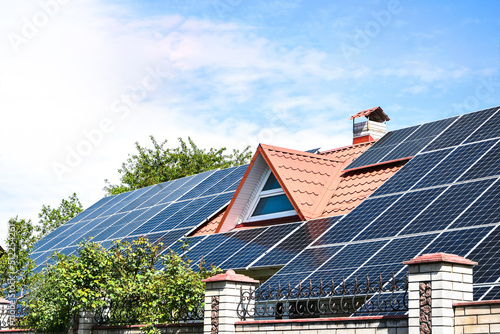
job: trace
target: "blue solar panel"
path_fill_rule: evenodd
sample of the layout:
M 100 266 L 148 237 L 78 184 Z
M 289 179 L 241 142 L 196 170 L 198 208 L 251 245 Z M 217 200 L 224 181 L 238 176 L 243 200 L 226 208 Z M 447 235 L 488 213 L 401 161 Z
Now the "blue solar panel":
M 436 188 L 419 191 L 404 194 L 399 200 L 392 205 L 390 209 L 381 215 L 362 232 L 353 239 L 358 240 L 381 238 L 393 236 L 397 235 L 412 219 L 435 199 L 440 194 L 446 189 L 444 188 Z
M 212 194 L 230 191 L 235 191 L 241 180 L 249 165 L 244 165 L 233 168 L 230 174 L 225 177 L 213 186 L 199 196 L 204 196 Z
M 133 231 L 134 231 L 146 221 L 150 219 L 163 210 L 168 205 L 160 205 L 144 209 L 147 210 L 143 214 L 132 221 L 126 221 L 125 224 L 121 224 L 122 228 L 113 234 L 109 236 L 109 239 L 113 239 L 126 237 L 130 236 Z
M 487 283 L 492 282 L 497 282 L 500 277 L 500 228 L 495 225 L 493 232 L 487 236 L 485 240 L 474 249 L 468 256 L 471 260 L 478 262 L 478 265 L 474 267 L 474 272 L 473 276 L 475 284 Z
M 377 218 L 382 212 L 386 210 L 399 199 L 402 195 L 395 195 L 378 198 L 365 200 L 332 228 L 316 241 L 313 245 L 321 245 L 342 243 L 350 241 L 359 233 Z
M 451 149 L 447 149 L 426 154 L 421 154 L 415 157 L 411 160 L 400 170 L 387 181 L 373 193 L 373 197 L 399 192 L 406 191 L 412 187 L 417 182 L 437 164 L 445 158 L 451 151 Z
M 169 223 L 169 218 L 189 203 L 189 201 L 185 201 L 183 202 L 179 202 L 173 203 L 168 206 L 149 220 L 135 230 L 130 233 L 132 235 L 142 235 L 150 233 L 158 226 L 163 223 L 163 230 L 168 230 L 172 229 L 175 225 Z
M 267 251 L 275 244 L 280 241 L 286 236 L 297 228 L 301 223 L 293 223 L 289 224 L 271 226 L 264 231 L 259 237 L 249 242 L 240 249 L 235 249 L 233 254 L 225 261 L 221 263 L 221 267 L 231 269 L 244 268 L 250 265 L 256 259 Z
M 190 226 L 195 226 L 201 222 L 199 221 L 195 221 L 187 220 L 185 224 L 182 224 L 185 220 L 197 210 L 207 204 L 211 200 L 216 196 L 208 197 L 198 198 L 191 201 L 177 202 L 180 204 L 184 204 L 181 209 L 176 212 L 167 219 L 159 224 L 149 232 L 153 233 L 172 229 L 177 228 L 182 228 Z
M 216 171 L 191 190 L 182 196 L 179 200 L 180 201 L 188 199 L 192 199 L 198 197 L 212 187 L 222 179 L 229 174 L 235 169 L 233 168 L 227 168 L 229 169 L 218 170 Z
M 268 253 L 251 266 L 253 267 L 259 267 L 283 265 L 287 263 L 304 249 L 340 219 L 340 216 L 309 221 L 300 227 L 297 231 L 287 238 Z
M 407 138 L 389 153 L 383 157 L 383 161 L 390 161 L 414 156 L 433 140 L 451 124 L 455 121 L 457 117 L 453 117 L 425 124 L 423 124 Z
M 482 239 L 491 231 L 492 227 L 479 227 L 481 228 L 469 229 L 455 230 L 443 232 L 442 234 L 438 234 L 435 240 L 426 247 L 422 247 L 421 254 L 446 253 L 456 254 L 460 256 L 465 257 L 470 250 L 479 244 Z
M 236 233 L 230 238 L 225 242 L 220 245 L 212 252 L 207 253 L 204 257 L 204 260 L 208 266 L 209 265 L 219 266 L 236 251 L 244 246 L 258 236 L 268 228 L 254 228 L 256 229 L 243 230 Z
M 481 157 L 477 163 L 472 166 L 458 181 L 462 181 L 480 178 L 492 176 L 496 176 L 500 175 L 500 164 L 498 163 L 500 160 L 500 145 L 497 141 L 494 145 L 485 155 Z
M 459 145 L 470 135 L 480 127 L 498 108 L 498 107 L 475 112 L 461 115 L 460 118 L 438 137 L 438 139 L 431 143 L 429 145 L 424 151 L 430 151 Z
M 307 273 L 309 274 L 315 271 L 339 251 L 341 250 L 343 246 L 329 246 L 331 247 L 307 248 L 295 258 L 282 269 L 277 273 L 282 275 L 286 274 L 301 273 Z
M 190 215 L 190 216 L 183 221 L 174 227 L 176 228 L 193 227 L 198 225 L 211 216 L 220 211 L 221 208 L 229 202 L 233 195 L 233 193 L 226 193 L 205 198 L 209 201 L 203 205 L 202 204 L 201 198 L 199 202 L 200 207 L 194 210 L 197 210 Z M 204 200 L 203 203 L 207 201 Z M 186 209 L 189 210 L 189 208 Z
M 458 217 L 472 203 L 492 184 L 494 180 L 486 180 L 455 185 L 446 190 L 431 206 L 427 208 L 408 226 L 401 231 L 401 234 L 407 234 L 420 233 L 440 230 L 444 229 Z
M 482 142 L 458 147 L 453 151 L 439 164 L 411 188 L 415 189 L 451 183 L 455 181 L 462 173 L 466 171 L 468 167 L 479 159 L 491 146 L 493 142 Z
M 409 136 L 419 128 L 419 126 L 414 126 L 399 130 L 388 132 L 384 137 L 379 140 L 371 147 L 349 165 L 346 169 L 347 170 L 364 166 L 369 166 L 381 162 L 386 161 L 390 161 L 383 159 L 386 155 L 396 148 L 396 146 L 405 140 Z
M 499 111 L 498 113 L 499 108 L 497 106 L 495 109 L 497 110 L 493 117 L 484 122 L 481 127 L 470 136 L 464 143 L 470 143 L 488 139 L 500 137 L 500 122 Z
M 193 247 L 189 249 L 189 250 L 186 254 L 186 258 L 195 263 L 197 263 L 207 254 L 213 251 L 218 247 L 222 245 L 228 241 L 233 236 L 235 232 L 228 232 L 230 233 L 225 233 L 209 235 Z
M 450 228 L 457 228 L 490 224 L 495 223 L 499 223 L 500 211 L 500 205 L 498 205 L 500 198 L 500 182 L 495 178 L 495 183 L 476 201 L 452 224 Z

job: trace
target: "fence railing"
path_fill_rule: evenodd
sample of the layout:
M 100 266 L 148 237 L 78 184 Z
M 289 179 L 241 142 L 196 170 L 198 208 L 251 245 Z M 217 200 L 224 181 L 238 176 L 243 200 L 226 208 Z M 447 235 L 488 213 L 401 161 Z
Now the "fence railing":
M 140 324 L 145 315 L 150 314 L 154 314 L 158 316 L 158 323 L 190 323 L 203 321 L 204 317 L 204 305 L 200 304 L 191 310 L 184 310 L 182 309 L 166 314 L 162 311 L 161 307 L 157 310 L 149 308 L 140 308 L 134 300 L 127 300 L 129 301 L 111 302 L 106 307 L 96 310 L 94 317 L 95 322 L 101 325 L 129 325 Z
M 338 316 L 353 316 L 368 313 L 400 313 L 408 310 L 407 300 L 408 282 L 408 275 L 401 279 L 396 279 L 393 274 L 389 281 L 384 281 L 380 275 L 379 280 L 371 282 L 368 276 L 362 282 L 356 278 L 351 282 L 342 281 L 336 284 L 333 280 L 324 285 L 322 281 L 318 285 L 313 285 L 311 281 L 305 284 L 292 285 L 288 283 L 284 288 L 280 283 L 274 288 L 269 285 L 246 291 L 240 290 L 240 300 L 237 311 L 238 317 L 242 320 L 265 318 L 271 318 L 278 319 L 287 318 L 291 319 L 296 318 Z

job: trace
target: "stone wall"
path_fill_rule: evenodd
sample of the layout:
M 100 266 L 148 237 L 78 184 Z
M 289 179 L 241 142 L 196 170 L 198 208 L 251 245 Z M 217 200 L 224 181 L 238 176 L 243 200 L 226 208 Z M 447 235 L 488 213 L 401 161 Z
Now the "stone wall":
M 310 319 L 278 320 L 246 321 L 240 321 L 235 323 L 235 333 L 240 334 L 258 333 L 261 334 L 359 334 L 404 334 L 408 333 L 408 321 L 407 316 L 370 316 L 366 317 L 334 318 Z
M 454 322 L 456 334 L 479 333 L 500 333 L 500 300 L 494 301 L 485 301 L 471 302 L 455 303 L 454 305 L 455 317 Z

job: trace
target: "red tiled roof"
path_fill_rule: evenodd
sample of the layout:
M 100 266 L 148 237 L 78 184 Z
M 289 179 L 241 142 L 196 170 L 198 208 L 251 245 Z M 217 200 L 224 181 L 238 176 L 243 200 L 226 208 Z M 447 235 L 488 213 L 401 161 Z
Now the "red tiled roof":
M 383 120 L 387 121 L 391 120 L 390 119 L 383 111 L 381 107 L 377 107 L 369 109 L 359 112 L 351 117 L 350 120 L 361 117 L 366 117 L 374 112 L 378 114 L 377 116 L 379 116 L 381 121 Z
M 332 182 L 342 169 L 342 162 L 326 156 L 261 144 L 262 153 L 264 158 L 270 166 L 285 192 L 294 206 L 300 217 L 304 220 L 312 219 L 318 205 L 324 194 L 330 187 Z
M 365 199 L 369 196 L 401 168 L 402 168 L 406 161 L 400 161 L 398 162 L 376 166 L 345 173 L 341 176 L 337 187 L 323 211 L 322 216 L 331 216 L 347 214 L 360 204 Z
M 260 155 L 271 169 L 297 212 L 300 220 L 308 220 L 323 217 L 343 215 L 348 213 L 356 207 L 402 167 L 407 161 L 398 161 L 346 172 L 342 170 L 376 142 L 366 142 L 321 152 L 315 154 L 262 144 L 257 149 L 253 161 Z M 194 235 L 212 234 L 222 230 L 229 230 L 237 226 L 237 222 L 225 222 L 227 215 L 238 195 L 239 187 L 225 213 L 220 214 L 200 228 Z M 242 181 L 242 184 L 252 167 L 251 163 Z

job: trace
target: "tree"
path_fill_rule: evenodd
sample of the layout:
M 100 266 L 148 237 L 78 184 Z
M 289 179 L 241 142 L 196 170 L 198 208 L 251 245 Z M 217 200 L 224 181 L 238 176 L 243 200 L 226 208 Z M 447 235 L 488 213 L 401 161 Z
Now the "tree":
M 216 149 L 212 148 L 208 150 L 200 149 L 189 136 L 187 144 L 182 138 L 178 138 L 180 146 L 172 149 L 165 147 L 168 140 L 158 143 L 154 137 L 150 136 L 154 148 L 147 148 L 136 142 L 137 154 L 130 155 L 118 171 L 121 175 L 120 180 L 121 184 L 114 185 L 105 180 L 106 185 L 104 189 L 107 195 L 113 195 L 180 178 L 219 168 L 227 168 L 244 164 L 250 161 L 252 154 L 250 151 L 250 147 L 246 147 L 242 152 L 235 150 L 230 154 L 226 154 L 226 148 Z
M 39 218 L 39 225 L 35 228 L 39 234 L 39 239 L 57 228 L 63 224 L 70 220 L 83 210 L 81 203 L 76 194 L 74 193 L 68 197 L 68 200 L 62 198 L 61 204 L 56 208 L 52 208 L 49 206 L 43 205 L 41 211 L 38 216 Z
M 32 249 L 37 240 L 34 234 L 36 227 L 30 220 L 20 219 L 17 217 L 9 220 L 9 231 L 6 243 L 7 247 L 6 252 L 0 259 L 0 277 L 4 293 L 12 299 L 17 299 L 24 294 L 23 288 L 27 286 L 31 281 L 33 274 L 34 262 L 30 257 Z
M 33 279 L 33 271 L 35 264 L 30 256 L 34 246 L 41 238 L 69 220 L 82 211 L 82 205 L 74 192 L 67 200 L 64 198 L 58 208 L 52 208 L 43 204 L 39 217 L 39 224 L 34 224 L 30 220 L 20 219 L 17 217 L 9 220 L 9 231 L 6 242 L 6 254 L 0 258 L 0 282 L 6 295 L 16 295 L 16 299 L 22 297 L 24 293 L 24 289 Z
M 109 311 L 109 316 L 115 319 L 115 324 L 132 319 L 135 323 L 148 324 L 168 323 L 180 313 L 188 314 L 203 303 L 204 285 L 201 280 L 220 272 L 214 268 L 204 268 L 201 264 L 197 271 L 189 267 L 191 262 L 171 251 L 162 257 L 164 247 L 161 242 L 153 244 L 145 238 L 139 238 L 132 241 L 116 241 L 108 251 L 97 243 L 87 242 L 81 244 L 77 255 L 68 256 L 61 254 L 54 255 L 54 261 L 45 268 L 40 277 L 32 286 L 28 301 L 31 312 L 26 316 L 24 326 L 43 332 L 66 332 L 78 313 L 83 310 L 96 312 Z M 165 270 L 159 271 L 160 266 Z

